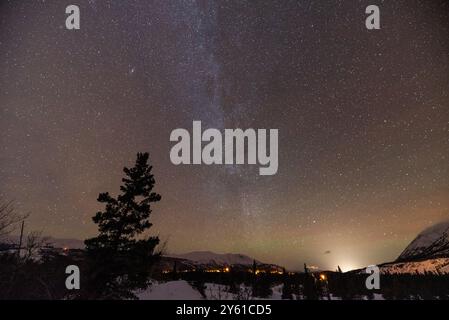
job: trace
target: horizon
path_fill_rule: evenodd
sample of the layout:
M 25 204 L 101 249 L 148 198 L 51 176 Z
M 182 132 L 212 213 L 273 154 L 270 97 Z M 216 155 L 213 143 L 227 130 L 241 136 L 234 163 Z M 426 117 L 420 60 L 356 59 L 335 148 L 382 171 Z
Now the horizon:
M 224 252 L 205 250 L 198 250 L 200 249 L 183 252 L 171 252 L 168 250 L 162 253 L 162 257 L 168 257 L 188 255 L 194 253 L 207 253 L 219 255 L 242 255 L 249 258 L 257 260 L 261 263 L 268 264 L 273 264 L 277 265 L 281 267 L 285 267 L 287 271 L 296 272 L 302 273 L 304 268 L 304 263 L 313 270 L 324 271 L 333 271 L 337 269 L 337 267 L 341 267 L 342 271 L 345 272 L 360 269 L 368 266 L 368 264 L 366 265 L 355 266 L 353 265 L 348 268 L 347 266 L 337 264 L 334 268 L 330 268 L 322 267 L 316 265 L 312 263 L 308 264 L 305 261 L 301 266 L 290 268 L 288 268 L 280 263 L 278 263 L 271 261 L 267 261 L 261 260 L 256 257 L 250 255 L 243 252 Z M 60 243 L 47 242 L 51 245 L 55 245 L 55 248 L 82 249 L 84 249 L 84 240 L 72 238 L 56 238 L 49 236 L 42 235 L 43 238 L 49 237 L 49 240 L 55 240 Z M 82 243 L 83 247 L 81 248 L 77 246 L 75 247 L 71 247 L 68 245 L 68 241 L 76 241 Z M 20 238 L 20 234 L 12 234 L 7 237 L 10 238 Z M 393 262 L 395 259 L 391 261 L 383 261 L 383 263 Z M 377 265 L 382 263 L 376 263 Z
M 323 266 L 315 265 L 312 260 L 311 263 L 303 262 L 302 265 L 294 266 L 287 266 L 275 261 L 268 261 L 262 260 L 255 256 L 250 255 L 244 252 L 226 252 L 196 249 L 182 252 L 173 252 L 169 250 L 162 250 L 162 256 L 166 257 L 181 256 L 196 253 L 207 253 L 219 255 L 242 255 L 251 259 L 255 259 L 261 263 L 274 264 L 284 268 L 288 271 L 293 272 L 303 272 L 304 264 L 313 270 L 324 271 L 335 271 L 339 266 L 344 273 L 353 270 L 362 269 L 370 265 L 379 265 L 396 261 L 406 248 L 405 246 L 398 255 L 391 260 L 381 261 L 374 263 L 355 265 L 336 264 L 335 266 Z M 84 240 L 73 238 L 57 238 L 41 234 L 41 238 L 49 238 L 47 244 L 53 245 L 57 248 L 81 249 L 85 249 Z M 14 238 L 14 241 L 18 241 L 20 234 L 13 234 L 7 236 L 7 239 Z M 79 242 L 77 246 L 70 246 L 72 241 Z M 444 222 L 449 222 L 449 220 L 439 222 L 429 227 L 429 228 Z M 408 245 L 420 235 L 417 234 Z M 57 241 L 52 243 L 51 240 Z M 427 230 L 427 228 L 420 232 Z

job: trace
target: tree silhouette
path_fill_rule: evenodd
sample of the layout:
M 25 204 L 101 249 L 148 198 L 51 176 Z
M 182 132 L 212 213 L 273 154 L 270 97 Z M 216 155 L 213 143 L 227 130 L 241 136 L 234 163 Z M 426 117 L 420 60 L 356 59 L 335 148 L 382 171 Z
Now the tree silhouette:
M 123 170 L 126 176 L 122 180 L 123 184 L 120 188 L 121 194 L 116 198 L 112 197 L 108 192 L 99 194 L 98 201 L 105 204 L 105 210 L 97 213 L 92 220 L 98 225 L 99 235 L 85 241 L 88 263 L 87 298 L 94 299 L 110 299 L 135 298 L 133 290 L 146 288 L 152 265 L 159 256 L 155 249 L 159 242 L 158 237 L 143 237 L 143 233 L 153 225 L 149 222 L 151 211 L 151 203 L 160 201 L 161 196 L 153 191 L 155 180 L 151 172 L 152 168 L 148 163 L 149 153 L 138 153 L 134 168 L 129 169 L 125 167 Z
M 23 215 L 16 212 L 14 208 L 14 204 L 13 201 L 6 201 L 0 198 L 0 240 L 1 240 L 15 230 L 19 222 L 25 220 L 28 216 L 28 214 Z

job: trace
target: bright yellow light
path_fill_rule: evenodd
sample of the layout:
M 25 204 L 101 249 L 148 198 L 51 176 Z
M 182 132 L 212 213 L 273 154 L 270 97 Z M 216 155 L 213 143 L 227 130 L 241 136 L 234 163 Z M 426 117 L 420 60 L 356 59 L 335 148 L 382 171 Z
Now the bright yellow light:
M 325 281 L 327 278 L 325 274 L 321 274 L 320 276 L 320 280 L 323 281 Z
M 224 271 L 227 272 L 231 271 L 230 270 L 230 268 L 229 267 L 225 267 Z

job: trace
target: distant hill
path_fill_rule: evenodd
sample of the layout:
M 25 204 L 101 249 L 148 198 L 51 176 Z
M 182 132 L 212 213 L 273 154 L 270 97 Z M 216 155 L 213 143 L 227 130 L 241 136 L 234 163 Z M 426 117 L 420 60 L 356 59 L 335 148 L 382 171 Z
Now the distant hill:
M 175 264 L 178 270 L 219 270 L 227 267 L 231 267 L 235 270 L 242 270 L 246 271 L 252 268 L 255 260 L 258 270 L 269 271 L 280 271 L 284 268 L 275 264 L 265 263 L 248 256 L 241 254 L 237 254 L 229 253 L 221 254 L 208 251 L 196 251 L 183 254 L 172 254 L 163 256 L 159 267 L 164 270 L 172 270 Z
M 255 259 L 245 255 L 241 254 L 234 254 L 230 253 L 224 254 L 220 254 L 208 251 L 195 251 L 190 253 L 180 254 L 173 254 L 168 256 L 170 257 L 182 259 L 189 260 L 198 264 L 203 264 L 226 265 L 245 265 L 252 266 Z M 256 263 L 261 263 L 261 262 L 256 260 Z

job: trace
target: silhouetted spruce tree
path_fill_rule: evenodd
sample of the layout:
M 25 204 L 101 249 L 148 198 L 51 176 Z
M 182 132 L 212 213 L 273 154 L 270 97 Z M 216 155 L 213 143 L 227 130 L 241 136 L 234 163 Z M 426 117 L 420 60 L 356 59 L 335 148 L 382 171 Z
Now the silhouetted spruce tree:
M 172 279 L 175 280 L 179 280 L 179 276 L 177 268 L 177 262 L 175 261 L 173 266 L 172 275 Z
M 115 198 L 106 193 L 99 194 L 98 201 L 105 204 L 105 210 L 97 213 L 92 220 L 98 225 L 99 233 L 97 237 L 85 240 L 86 250 L 89 266 L 87 290 L 87 298 L 94 299 L 112 299 L 135 298 L 133 290 L 146 288 L 152 265 L 160 255 L 154 251 L 159 242 L 158 237 L 144 237 L 144 233 L 153 225 L 149 221 L 151 211 L 151 203 L 160 201 L 161 196 L 153 191 L 155 180 L 151 172 L 152 168 L 148 163 L 149 153 L 138 153 L 134 168 L 123 168 L 126 177 L 122 179 L 123 184 L 120 188 L 121 194 Z
M 266 298 L 270 297 L 272 293 L 270 276 L 264 272 L 258 275 L 253 284 L 252 289 L 252 295 L 253 297 Z
M 282 289 L 282 294 L 281 298 L 284 300 L 291 300 L 293 297 L 293 290 L 291 281 L 287 278 L 284 278 Z
M 316 283 L 316 279 L 312 273 L 310 273 L 306 263 L 304 263 L 304 267 L 303 288 L 303 295 L 304 299 L 311 300 L 318 300 L 319 297 L 317 288 Z
M 257 270 L 257 265 L 256 260 L 253 260 L 252 271 L 252 272 L 255 277 Z

